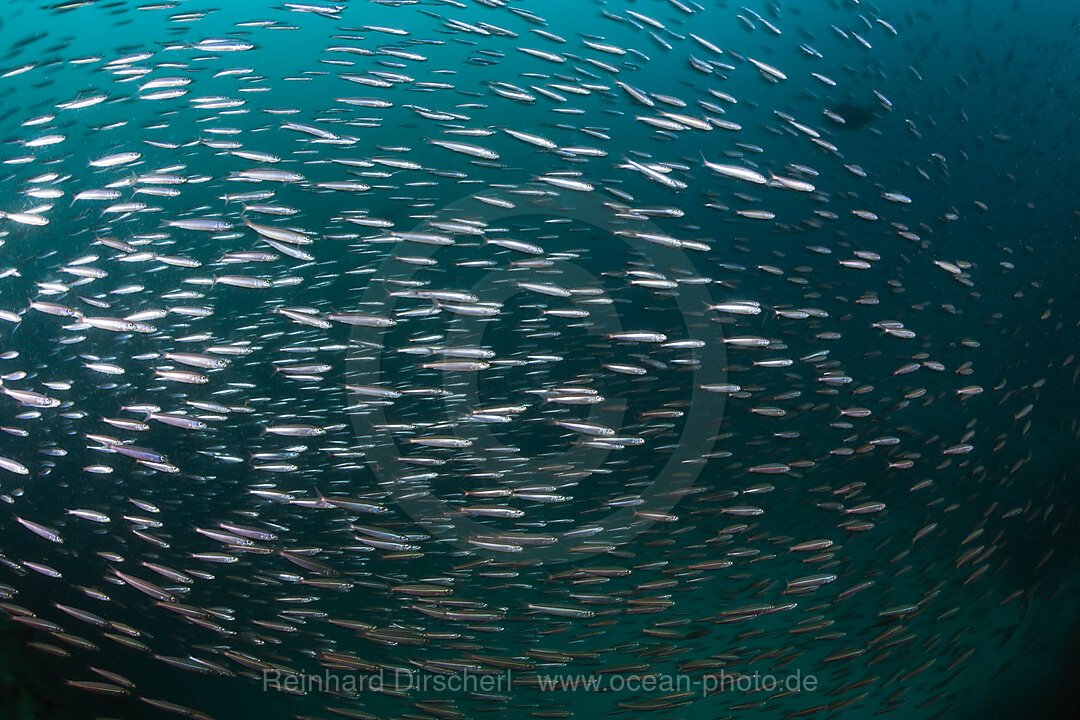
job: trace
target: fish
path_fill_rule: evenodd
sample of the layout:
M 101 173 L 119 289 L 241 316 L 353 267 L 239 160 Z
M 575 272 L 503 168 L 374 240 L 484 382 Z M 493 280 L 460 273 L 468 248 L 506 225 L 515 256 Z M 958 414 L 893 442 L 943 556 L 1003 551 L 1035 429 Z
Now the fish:
M 1077 323 L 1072 248 L 1078 222 L 1072 173 L 1075 13 L 1039 16 L 1031 4 L 914 5 L 646 2 L 286 2 L 245 9 L 73 0 L 15 4 L 4 17 L 2 193 L 0 212 L 0 604 L 9 682 L 29 716 L 234 718 L 241 706 L 273 717 L 778 717 L 1048 717 L 1066 707 L 1075 609 Z

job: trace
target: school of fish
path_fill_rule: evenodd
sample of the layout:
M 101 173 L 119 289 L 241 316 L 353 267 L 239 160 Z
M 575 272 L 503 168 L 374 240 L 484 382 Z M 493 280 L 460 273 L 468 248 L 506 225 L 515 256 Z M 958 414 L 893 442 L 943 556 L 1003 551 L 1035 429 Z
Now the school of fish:
M 1027 238 L 1001 236 L 1001 191 L 956 180 L 968 157 L 946 148 L 963 110 L 913 111 L 928 21 L 919 10 L 860 2 L 736 4 L 688 0 L 620 2 L 456 0 L 262 4 L 74 1 L 6 8 L 0 82 L 0 616 L 58 693 L 79 698 L 86 717 L 236 717 L 229 695 L 263 718 L 567 718 L 611 713 L 644 718 L 959 717 L 973 694 L 1049 637 L 1028 626 L 1058 600 L 1076 563 L 1059 550 L 1078 524 L 1056 453 L 1076 452 L 1040 423 L 1075 390 L 1078 369 L 1068 345 L 1045 339 L 1074 331 L 1076 313 L 1042 289 Z M 552 692 L 544 679 L 576 673 L 639 678 L 795 673 L 815 676 L 817 690 L 712 694 L 680 686 L 633 692 Z M 265 677 L 327 672 L 512 675 L 497 692 L 265 690 Z M 1076 419 L 1052 430 L 1075 443 Z M 1054 350 L 1021 358 L 1032 342 Z

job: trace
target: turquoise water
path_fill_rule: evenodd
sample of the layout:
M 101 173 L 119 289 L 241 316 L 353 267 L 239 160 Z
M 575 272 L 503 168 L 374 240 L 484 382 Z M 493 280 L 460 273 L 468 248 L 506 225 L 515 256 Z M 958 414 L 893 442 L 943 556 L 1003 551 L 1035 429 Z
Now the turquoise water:
M 1071 717 L 1076 651 L 1076 272 L 1069 262 L 1078 230 L 1073 172 L 1076 11 L 1061 3 L 937 3 L 916 9 L 859 3 L 507 2 L 351 3 L 338 4 L 16 3 L 2 19 L 0 254 L 0 557 L 4 615 L 0 717 L 453 717 L 864 718 Z

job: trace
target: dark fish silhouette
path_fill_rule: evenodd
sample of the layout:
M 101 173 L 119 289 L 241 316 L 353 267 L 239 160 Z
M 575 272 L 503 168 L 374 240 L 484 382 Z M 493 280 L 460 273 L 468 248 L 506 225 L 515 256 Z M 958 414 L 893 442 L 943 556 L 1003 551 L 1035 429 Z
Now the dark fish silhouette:
M 874 107 L 845 102 L 830 108 L 829 112 L 844 121 L 840 122 L 834 117 L 827 115 L 832 122 L 838 127 L 849 130 L 861 129 L 878 116 Z

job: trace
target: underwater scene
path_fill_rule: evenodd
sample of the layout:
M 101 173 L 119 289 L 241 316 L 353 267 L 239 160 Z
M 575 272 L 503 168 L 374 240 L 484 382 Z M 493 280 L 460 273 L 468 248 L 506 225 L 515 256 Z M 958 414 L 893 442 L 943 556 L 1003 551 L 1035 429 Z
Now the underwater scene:
M 1080 6 L 1061 0 L 344 0 L 312 3 L 241 0 L 12 0 L 0 23 L 0 719 L 418 720 L 643 718 L 665 720 L 1065 719 L 1080 717 L 1079 523 L 1080 277 L 1074 265 L 1079 235 Z

